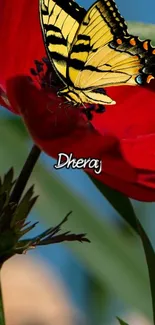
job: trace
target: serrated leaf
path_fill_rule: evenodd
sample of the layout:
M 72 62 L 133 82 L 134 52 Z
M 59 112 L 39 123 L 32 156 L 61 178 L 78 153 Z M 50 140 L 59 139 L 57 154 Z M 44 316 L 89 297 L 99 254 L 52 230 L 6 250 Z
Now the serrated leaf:
M 46 245 L 58 243 L 63 242 L 69 241 L 71 242 L 76 241 L 77 243 L 77 241 L 82 243 L 85 242 L 90 243 L 90 240 L 87 238 L 85 233 L 83 234 L 76 234 L 72 233 L 69 231 L 66 232 L 59 235 L 51 236 L 50 236 L 44 239 L 37 243 L 39 244 L 36 245 Z
M 134 231 L 138 232 L 137 227 L 136 216 L 134 210 L 130 201 L 128 197 L 117 191 L 111 188 L 97 180 L 91 176 L 88 177 L 92 180 L 92 181 L 94 184 L 103 195 L 113 207 L 126 222 L 131 226 Z
M 71 210 L 60 223 L 54 227 L 51 227 L 46 230 L 42 233 L 34 238 L 34 240 L 39 240 L 37 239 L 41 240 L 43 238 L 47 237 L 48 235 L 53 236 L 61 230 L 61 226 L 67 221 L 69 216 L 72 212 Z
M 0 190 L 1 193 L 5 192 L 9 193 L 11 191 L 13 184 L 13 179 L 14 175 L 13 168 L 12 168 L 4 175 L 4 179 L 1 187 Z
M 25 234 L 29 232 L 34 228 L 35 228 L 35 226 L 39 223 L 37 222 L 36 222 L 32 224 L 28 227 L 20 231 L 18 235 L 18 238 L 20 238 L 25 235 Z
M 16 208 L 16 207 L 17 206 L 12 203 L 8 204 L 7 204 L 4 209 L 0 216 L 0 232 L 4 231 L 8 229 L 10 229 L 10 227 L 13 216 L 14 213 Z
M 8 193 L 4 192 L 0 195 L 0 215 L 4 207 L 7 200 L 7 194 Z
M 17 221 L 22 220 L 23 220 L 24 223 L 24 220 L 28 215 L 30 211 L 35 203 L 38 197 L 38 196 L 33 197 L 34 193 L 34 186 L 30 186 L 32 187 L 28 190 L 19 204 L 15 212 L 14 216 L 12 220 L 11 227 L 13 227 L 13 226 Z
M 4 207 L 8 202 L 9 200 L 9 196 L 14 184 L 13 179 L 14 174 L 13 172 L 13 168 L 11 168 L 4 176 L 3 182 L 1 182 L 0 191 L 1 200 L 0 203 L 0 213 L 1 213 Z
M 118 317 L 117 318 L 118 322 L 119 320 L 120 325 L 129 325 L 127 323 L 122 320 Z

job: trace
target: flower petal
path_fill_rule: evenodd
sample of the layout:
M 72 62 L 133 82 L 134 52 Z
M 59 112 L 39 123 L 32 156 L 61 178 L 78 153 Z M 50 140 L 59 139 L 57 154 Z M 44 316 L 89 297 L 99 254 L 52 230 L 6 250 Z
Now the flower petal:
M 139 176 L 139 180 L 137 177 L 137 183 L 133 183 L 133 182 L 128 183 L 124 180 L 122 180 L 118 177 L 113 177 L 115 176 L 103 173 L 100 175 L 94 175 L 97 179 L 110 187 L 123 193 L 129 197 L 139 201 L 150 202 L 154 202 L 155 200 L 155 188 L 154 190 L 155 184 L 155 173 L 152 175 L 146 177 L 146 175 L 140 174 Z
M 6 84 L 6 80 L 11 77 L 21 74 L 30 74 L 30 69 L 34 64 L 34 59 L 39 59 L 46 55 L 45 52 L 39 20 L 39 0 L 21 0 L 17 2 L 16 0 L 6 0 L 4 1 L 0 0 L 0 42 L 1 46 L 0 55 L 0 85 L 5 88 Z
M 124 156 L 126 160 L 129 163 L 135 168 L 137 168 L 142 169 L 155 172 L 155 133 L 153 134 L 149 134 L 144 136 L 140 136 L 134 139 L 123 139 L 121 142 L 121 148 Z
M 74 107 L 65 107 L 61 98 L 57 97 L 56 93 L 51 88 L 50 92 L 44 89 L 39 89 L 32 84 L 27 77 L 22 76 L 10 79 L 7 83 L 7 93 L 11 104 L 14 109 L 19 111 L 35 143 L 50 156 L 57 158 L 58 153 L 63 152 L 67 154 L 73 153 L 76 158 L 92 158 L 101 159 L 103 168 L 102 173 L 98 175 L 94 173 L 94 171 L 90 169 L 86 171 L 104 183 L 115 189 L 120 191 L 132 198 L 143 201 L 155 201 L 155 173 L 150 173 L 133 167 L 132 163 L 127 159 L 123 149 L 123 144 L 118 137 L 113 135 L 112 128 L 104 130 L 104 135 L 98 133 L 84 118 L 78 109 Z
M 146 87 L 134 86 L 123 86 L 107 88 L 107 92 L 110 97 L 116 101 L 116 105 L 106 106 L 106 112 L 102 114 L 94 114 L 94 117 L 92 121 L 93 126 L 102 134 L 108 131 L 116 137 L 120 139 L 125 138 L 134 138 L 134 137 L 155 132 L 155 80 L 152 80 L 150 84 Z

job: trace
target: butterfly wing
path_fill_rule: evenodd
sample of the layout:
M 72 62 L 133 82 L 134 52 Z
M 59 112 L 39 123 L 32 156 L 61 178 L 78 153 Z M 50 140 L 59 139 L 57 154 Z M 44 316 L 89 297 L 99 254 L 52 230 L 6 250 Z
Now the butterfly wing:
M 43 36 L 47 51 L 50 61 L 58 74 L 61 80 L 66 84 L 67 84 L 66 78 L 66 74 L 69 52 L 77 31 L 86 13 L 85 9 L 81 7 L 72 0 L 68 1 L 62 0 L 40 0 L 40 17 Z
M 145 67 L 146 60 L 151 53 L 152 55 L 154 50 L 148 41 L 143 42 L 129 34 L 128 35 L 127 26 L 124 20 L 121 16 L 113 0 L 100 0 L 95 3 L 88 11 L 83 20 L 74 39 L 70 54 L 67 74 L 71 85 L 78 89 L 86 91 L 103 87 L 124 84 L 136 85 L 138 82 L 143 84 L 144 74 L 139 72 L 139 71 Z M 145 70 L 146 75 L 151 73 L 149 72 Z

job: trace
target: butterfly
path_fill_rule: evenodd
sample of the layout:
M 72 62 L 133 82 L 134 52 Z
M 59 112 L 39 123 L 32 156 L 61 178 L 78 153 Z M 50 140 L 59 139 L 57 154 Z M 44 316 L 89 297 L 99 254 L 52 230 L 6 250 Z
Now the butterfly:
M 155 76 L 155 49 L 151 44 L 150 40 L 141 41 L 138 37 L 130 35 L 128 32 L 126 23 L 124 19 L 120 14 L 113 0 L 100 0 L 94 3 L 87 11 L 72 0 L 40 0 L 40 20 L 44 41 L 49 59 L 58 76 L 63 83 L 65 87 L 58 92 L 58 96 L 63 96 L 74 105 L 96 104 L 103 105 L 108 105 L 115 104 L 115 101 L 109 97 L 105 90 L 106 87 L 122 85 L 130 85 L 134 86 L 149 83 Z

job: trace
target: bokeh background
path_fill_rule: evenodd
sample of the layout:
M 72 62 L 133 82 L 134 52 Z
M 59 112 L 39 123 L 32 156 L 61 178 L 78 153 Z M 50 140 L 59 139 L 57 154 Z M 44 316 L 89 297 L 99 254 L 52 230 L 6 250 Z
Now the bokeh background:
M 30 216 L 30 220 L 40 221 L 39 226 L 31 233 L 34 235 L 52 225 L 57 224 L 71 209 L 73 213 L 64 228 L 77 232 L 86 232 L 92 244 L 71 243 L 67 245 L 61 244 L 45 247 L 41 247 L 29 253 L 32 260 L 37 259 L 37 265 L 35 269 L 36 275 L 30 282 L 38 284 L 46 277 L 46 271 L 38 281 L 37 274 L 44 263 L 49 272 L 49 282 L 59 284 L 60 292 L 64 295 L 64 287 L 67 301 L 74 313 L 73 319 L 70 324 L 80 325 L 84 324 L 97 325 L 117 324 L 115 317 L 118 316 L 127 321 L 133 314 L 131 324 L 149 324 L 152 318 L 151 303 L 147 270 L 142 248 L 139 242 L 124 223 L 116 212 L 91 182 L 87 175 L 78 170 L 53 170 L 54 160 L 43 154 L 37 164 L 29 185 L 32 183 L 36 183 L 36 192 L 40 196 L 35 208 Z M 25 160 L 32 145 L 30 138 L 20 119 L 2 108 L 0 108 L 0 175 L 4 174 L 13 165 L 15 169 L 15 175 L 17 176 Z M 155 0 L 117 0 L 117 4 L 121 13 L 129 23 L 129 28 L 132 33 L 138 35 L 142 38 L 151 38 L 155 42 Z M 155 205 L 132 201 L 136 212 L 149 234 L 155 245 L 154 230 L 155 222 L 154 211 Z M 61 322 L 40 321 L 40 324 L 36 321 L 37 325 L 61 324 Z M 87 8 L 94 2 L 80 0 L 79 4 Z M 24 296 L 28 294 L 24 286 L 26 275 L 20 283 Z M 39 303 L 37 313 L 41 312 L 41 307 L 47 299 L 42 298 L 42 302 Z M 49 294 L 47 303 L 52 309 L 53 301 Z M 51 291 L 56 294 L 56 287 L 51 285 Z M 25 305 L 28 313 L 30 309 L 28 301 Z M 64 318 L 62 309 L 59 314 Z M 20 271 L 24 273 L 24 266 Z M 31 277 L 28 271 L 27 278 Z M 36 290 L 34 285 L 31 291 Z M 54 280 L 56 275 L 58 280 Z

